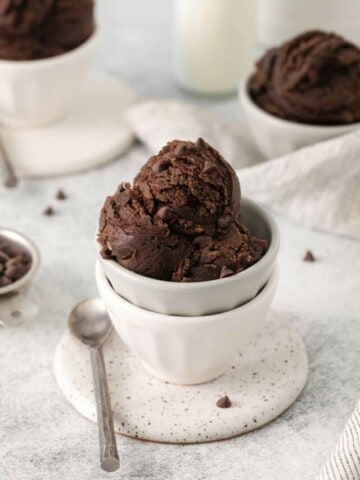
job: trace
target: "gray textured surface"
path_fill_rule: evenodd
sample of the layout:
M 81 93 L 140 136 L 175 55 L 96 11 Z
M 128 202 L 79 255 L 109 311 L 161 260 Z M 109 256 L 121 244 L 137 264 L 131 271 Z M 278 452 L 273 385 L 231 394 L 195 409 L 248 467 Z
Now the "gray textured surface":
M 104 168 L 78 176 L 42 182 L 26 182 L 13 192 L 0 188 L 0 224 L 27 232 L 38 244 L 43 256 L 42 267 L 33 286 L 32 295 L 41 307 L 40 317 L 29 325 L 0 330 L 0 480 L 101 480 L 109 477 L 98 469 L 97 427 L 82 418 L 63 399 L 54 381 L 52 366 L 54 349 L 64 329 L 67 316 L 73 304 L 87 296 L 95 294 L 93 237 L 96 229 L 97 213 L 106 194 L 113 191 L 119 182 L 132 177 L 146 157 L 146 151 L 138 145 L 122 159 Z M 360 328 L 359 317 L 359 283 L 355 273 L 360 271 L 360 246 L 357 242 L 307 230 L 277 215 L 282 235 L 282 245 L 279 261 L 282 276 L 273 306 L 291 319 L 303 335 L 308 348 L 311 370 L 308 386 L 298 402 L 280 418 L 263 429 L 232 440 L 205 445 L 179 446 L 158 445 L 117 437 L 122 463 L 121 470 L 111 476 L 118 479 L 188 480 L 192 479 L 303 480 L 315 475 L 335 444 L 346 420 L 355 405 L 360 390 L 359 349 Z M 98 62 L 101 67 L 117 73 L 133 85 L 142 96 L 174 96 L 192 99 L 177 89 L 171 77 L 170 25 L 170 0 L 120 2 L 116 0 L 101 0 L 102 42 Z M 236 99 L 220 102 L 196 101 L 227 118 L 238 118 Z M 69 193 L 70 198 L 62 203 L 54 201 L 55 192 L 60 186 Z M 301 262 L 304 253 L 309 247 L 319 259 L 313 264 Z M 57 214 L 53 217 L 43 217 L 42 210 L 50 203 L 54 204 Z

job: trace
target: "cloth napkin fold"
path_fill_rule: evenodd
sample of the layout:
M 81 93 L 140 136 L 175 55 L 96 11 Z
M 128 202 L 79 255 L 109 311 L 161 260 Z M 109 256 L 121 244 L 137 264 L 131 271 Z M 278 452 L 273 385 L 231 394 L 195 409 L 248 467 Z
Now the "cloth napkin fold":
M 238 172 L 243 194 L 269 206 L 306 226 L 360 239 L 360 130 L 346 135 L 302 149 L 283 157 L 259 163 L 261 159 L 245 126 L 230 125 L 214 118 L 207 113 L 190 104 L 177 101 L 144 101 L 131 106 L 126 112 L 126 118 L 137 138 L 147 146 L 152 153 L 156 153 L 170 139 L 195 140 L 200 136 L 219 150 Z
M 262 157 L 256 149 L 252 141 L 250 134 L 245 126 L 236 126 L 219 120 L 193 105 L 185 102 L 166 100 L 153 101 L 149 100 L 137 103 L 128 108 L 125 113 L 125 117 L 138 139 L 148 147 L 152 154 L 156 153 L 170 140 L 175 139 L 196 141 L 200 137 L 204 138 L 207 142 L 220 151 L 224 157 L 236 168 L 250 166 L 262 161 Z
M 321 471 L 316 480 L 360 480 L 360 401 L 359 401 L 355 410 L 349 419 L 347 423 L 336 447 L 327 463 Z

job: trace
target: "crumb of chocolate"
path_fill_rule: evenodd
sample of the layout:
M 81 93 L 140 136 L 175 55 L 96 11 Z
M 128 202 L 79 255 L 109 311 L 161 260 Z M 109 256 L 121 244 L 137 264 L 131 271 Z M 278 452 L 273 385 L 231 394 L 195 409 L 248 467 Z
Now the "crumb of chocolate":
M 62 200 L 60 201 L 67 199 L 67 196 L 65 192 L 63 191 L 65 190 L 59 189 L 56 194 L 56 199 L 58 200 Z
M 309 250 L 308 250 L 305 255 L 303 259 L 303 261 L 308 262 L 314 262 L 316 261 L 315 257 L 311 251 Z
M 230 399 L 226 394 L 225 396 L 219 399 L 216 403 L 216 405 L 220 408 L 229 408 L 231 407 L 231 403 Z
M 217 224 L 219 228 L 228 228 L 230 224 L 231 224 L 233 220 L 231 216 L 226 214 L 220 216 L 217 221 Z
M 54 212 L 55 214 L 53 207 L 49 206 L 47 207 L 46 208 L 43 213 L 45 214 L 43 215 L 50 216 L 54 215 Z

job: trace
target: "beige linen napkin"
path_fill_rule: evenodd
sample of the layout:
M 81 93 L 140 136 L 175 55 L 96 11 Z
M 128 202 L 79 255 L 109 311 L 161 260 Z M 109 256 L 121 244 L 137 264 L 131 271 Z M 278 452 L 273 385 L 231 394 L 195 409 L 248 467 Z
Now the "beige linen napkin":
M 238 171 L 243 194 L 267 205 L 289 217 L 309 227 L 320 229 L 336 234 L 344 235 L 360 239 L 360 131 L 353 132 L 344 136 L 308 147 L 282 157 L 264 162 L 259 164 L 259 156 L 245 127 L 232 125 L 220 121 L 194 106 L 176 101 L 144 101 L 130 107 L 125 114 L 138 139 L 146 145 L 153 154 L 171 139 L 195 140 L 200 136 L 219 150 L 222 154 Z

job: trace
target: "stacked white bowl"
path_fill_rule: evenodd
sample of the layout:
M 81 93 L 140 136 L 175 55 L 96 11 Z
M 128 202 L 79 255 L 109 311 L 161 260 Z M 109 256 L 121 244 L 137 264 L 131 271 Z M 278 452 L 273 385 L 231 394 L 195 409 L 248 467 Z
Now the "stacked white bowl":
M 96 269 L 96 278 L 98 290 L 116 330 L 128 347 L 139 356 L 144 366 L 152 375 L 169 382 L 179 384 L 194 384 L 208 381 L 224 373 L 234 357 L 262 327 L 266 314 L 275 293 L 279 275 L 276 265 L 276 260 L 279 248 L 279 233 L 275 222 L 267 212 L 249 199 L 242 199 L 242 221 L 252 234 L 258 237 L 267 239 L 269 245 L 266 253 L 257 263 L 240 273 L 219 280 L 191 283 L 181 283 L 158 280 L 139 275 L 126 269 L 114 261 L 102 258 L 100 254 L 100 245 L 98 245 L 98 261 Z

